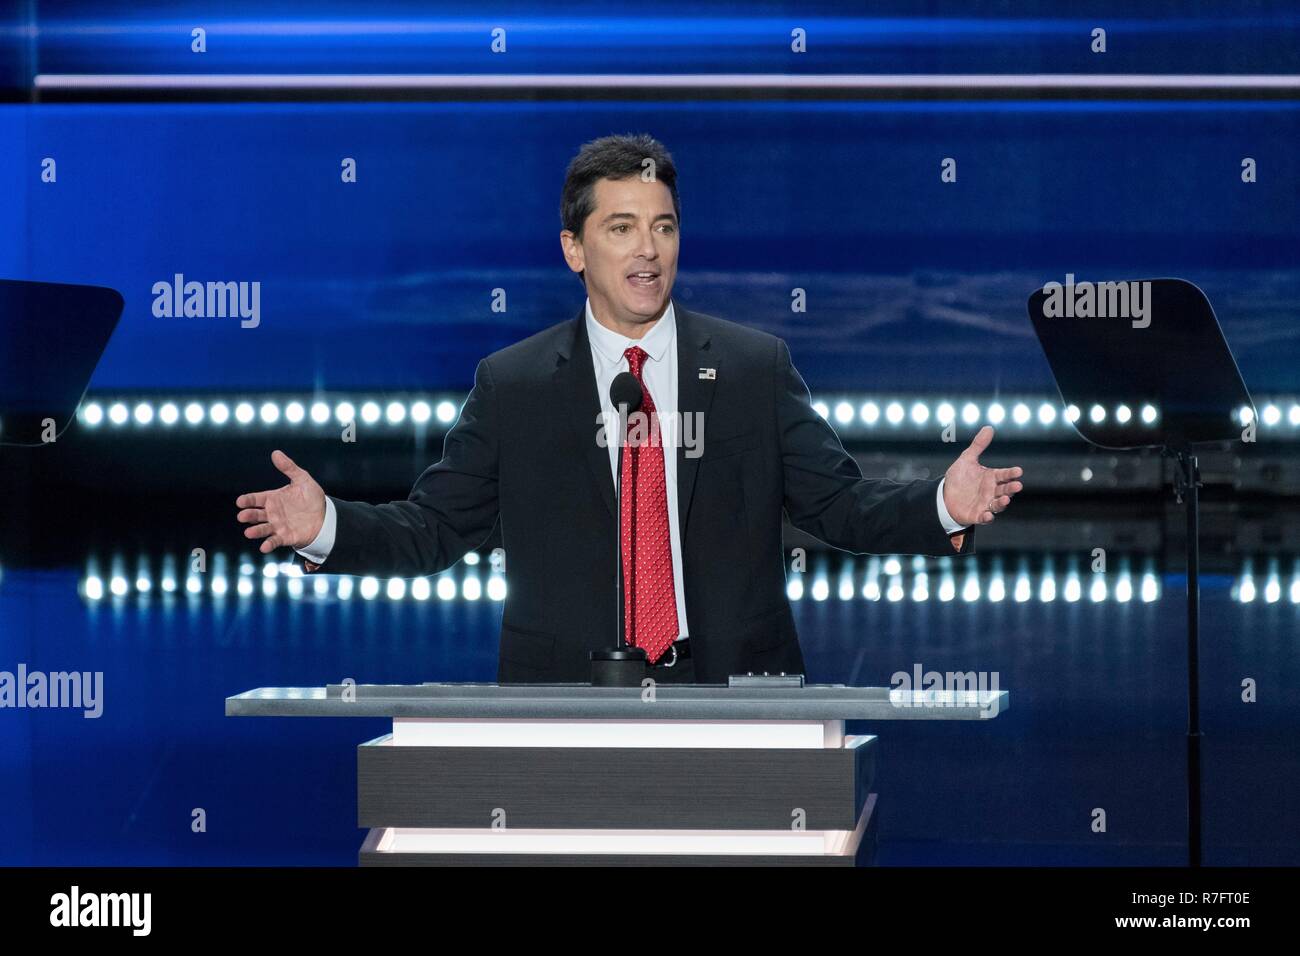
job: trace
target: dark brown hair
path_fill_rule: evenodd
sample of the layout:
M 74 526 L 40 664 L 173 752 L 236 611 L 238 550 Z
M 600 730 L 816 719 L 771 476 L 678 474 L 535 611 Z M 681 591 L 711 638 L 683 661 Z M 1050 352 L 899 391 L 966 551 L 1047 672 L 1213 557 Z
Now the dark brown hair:
M 647 134 L 608 135 L 586 143 L 569 163 L 563 188 L 560 212 L 563 229 L 571 231 L 581 240 L 584 221 L 594 210 L 594 184 L 601 179 L 622 179 L 642 175 L 646 158 L 653 161 L 655 179 L 663 183 L 670 190 L 675 214 L 680 227 L 680 205 L 676 182 L 676 170 L 671 155 L 659 141 Z

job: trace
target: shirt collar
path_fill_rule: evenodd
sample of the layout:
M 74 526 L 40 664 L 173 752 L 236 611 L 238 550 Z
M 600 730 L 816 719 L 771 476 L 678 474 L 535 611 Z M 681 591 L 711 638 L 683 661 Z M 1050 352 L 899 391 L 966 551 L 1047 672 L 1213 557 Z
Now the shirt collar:
M 586 326 L 589 340 L 603 360 L 609 365 L 616 366 L 622 361 L 625 350 L 632 346 L 640 346 L 651 360 L 658 362 L 662 359 L 674 337 L 676 328 L 674 306 L 671 297 L 664 313 L 641 339 L 631 339 L 605 327 L 595 319 L 589 298 L 586 303 Z

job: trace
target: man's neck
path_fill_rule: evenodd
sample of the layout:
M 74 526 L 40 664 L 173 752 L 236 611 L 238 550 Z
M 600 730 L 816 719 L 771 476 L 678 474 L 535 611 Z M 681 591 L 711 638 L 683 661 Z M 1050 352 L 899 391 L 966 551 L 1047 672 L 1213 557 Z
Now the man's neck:
M 595 302 L 591 303 L 592 316 L 598 324 L 620 335 L 630 339 L 638 340 L 644 337 L 666 313 L 672 299 L 666 299 L 664 305 L 653 319 L 643 322 L 627 323 L 602 315 L 602 310 Z

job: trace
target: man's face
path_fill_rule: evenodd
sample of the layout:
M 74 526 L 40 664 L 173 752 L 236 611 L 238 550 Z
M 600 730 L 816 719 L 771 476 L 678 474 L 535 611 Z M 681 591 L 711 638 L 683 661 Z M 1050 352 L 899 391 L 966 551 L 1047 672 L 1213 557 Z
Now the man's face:
M 659 181 L 644 182 L 638 175 L 626 179 L 597 181 L 593 187 L 595 207 L 584 224 L 581 240 L 567 230 L 560 233 L 567 263 L 574 272 L 584 271 L 587 291 L 596 315 L 619 326 L 646 326 L 658 319 L 667 305 L 675 278 L 679 244 L 678 225 L 669 189 Z

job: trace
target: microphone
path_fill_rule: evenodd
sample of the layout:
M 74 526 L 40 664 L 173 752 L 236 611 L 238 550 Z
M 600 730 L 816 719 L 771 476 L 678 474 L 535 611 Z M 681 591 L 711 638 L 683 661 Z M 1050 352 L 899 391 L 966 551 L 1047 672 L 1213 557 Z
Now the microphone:
M 625 371 L 616 375 L 610 386 L 609 397 L 618 415 L 617 462 L 616 496 L 617 500 L 615 545 L 616 557 L 616 611 L 617 642 L 614 649 L 590 652 L 593 686 L 638 686 L 645 675 L 647 661 L 643 648 L 625 646 L 625 636 L 623 598 L 624 594 L 621 539 L 623 498 L 622 485 L 623 448 L 625 443 L 628 416 L 640 410 L 644 397 L 642 386 L 632 373 Z
M 639 410 L 643 402 L 643 389 L 634 375 L 630 372 L 626 371 L 619 373 L 612 381 L 609 392 L 610 399 L 615 409 L 620 411 L 620 424 L 625 429 L 625 423 L 622 419 L 628 414 Z M 620 431 L 620 439 L 624 432 Z M 621 406 L 626 406 L 625 411 Z

